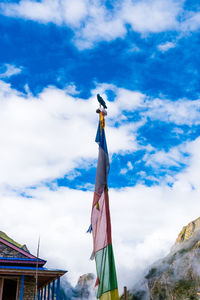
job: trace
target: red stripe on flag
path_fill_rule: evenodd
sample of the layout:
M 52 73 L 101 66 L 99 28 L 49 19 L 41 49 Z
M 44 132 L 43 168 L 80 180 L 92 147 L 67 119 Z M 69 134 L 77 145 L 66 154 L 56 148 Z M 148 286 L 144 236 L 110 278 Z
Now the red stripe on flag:
M 94 197 L 93 204 L 91 220 L 93 235 L 93 237 L 94 253 L 106 247 L 107 245 L 112 243 L 111 234 L 111 223 L 110 218 L 109 203 L 109 199 L 107 189 L 105 188 L 100 198 L 98 194 L 94 193 Z M 97 209 L 96 205 L 97 201 L 99 204 L 99 209 Z
M 104 191 L 105 195 L 105 202 L 106 210 L 107 226 L 107 236 L 108 244 L 111 244 L 112 243 L 111 232 L 111 220 L 110 215 L 109 200 L 108 192 L 106 186 Z
M 93 202 L 92 209 L 95 207 L 99 200 L 101 196 L 99 195 L 95 192 L 94 191 Z
M 98 276 L 95 283 L 95 287 L 99 285 L 100 283 L 99 278 Z

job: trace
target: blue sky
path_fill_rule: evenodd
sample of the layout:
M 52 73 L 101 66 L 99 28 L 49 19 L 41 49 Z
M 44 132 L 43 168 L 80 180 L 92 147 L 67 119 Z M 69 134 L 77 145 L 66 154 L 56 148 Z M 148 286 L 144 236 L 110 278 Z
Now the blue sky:
M 94 142 L 98 120 L 95 111 L 97 105 L 96 94 L 100 93 L 107 102 L 108 112 L 106 134 L 111 163 L 109 182 L 111 196 L 118 192 L 130 202 L 130 209 L 136 209 L 130 217 L 132 226 L 129 233 L 133 236 L 131 247 L 128 238 L 124 240 L 122 230 L 116 239 L 118 260 L 122 261 L 119 267 L 120 279 L 125 278 L 122 274 L 127 273 L 128 264 L 123 263 L 122 254 L 135 253 L 141 262 L 140 268 L 132 262 L 130 273 L 135 275 L 147 265 L 147 261 L 139 256 L 136 229 L 137 213 L 142 220 L 145 213 L 149 224 L 149 231 L 142 227 L 139 241 L 143 240 L 143 245 L 155 244 L 155 234 L 160 226 L 166 233 L 166 237 L 163 241 L 160 234 L 157 239 L 157 248 L 149 247 L 152 255 L 143 253 L 151 262 L 155 256 L 162 255 L 172 242 L 182 225 L 199 216 L 196 209 L 186 209 L 188 200 L 194 197 L 194 207 L 198 207 L 199 178 L 198 169 L 200 165 L 198 153 L 200 122 L 200 76 L 199 72 L 200 60 L 199 50 L 200 32 L 200 4 L 196 1 L 172 0 L 128 0 L 118 1 L 86 0 L 68 1 L 47 0 L 37 1 L 22 0 L 20 1 L 0 1 L 0 90 L 1 100 L 0 125 L 3 130 L 0 137 L 2 144 L 0 152 L 1 161 L 0 184 L 2 197 L 12 202 L 18 215 L 24 213 L 18 209 L 18 202 L 40 208 L 41 213 L 53 194 L 57 200 L 61 194 L 70 207 L 65 217 L 70 219 L 72 224 L 65 228 L 67 233 L 74 226 L 71 217 L 76 215 L 76 208 L 71 209 L 69 196 L 75 197 L 86 198 L 88 210 L 81 213 L 84 230 L 90 214 L 90 208 L 94 186 L 98 149 Z M 148 194 L 153 201 L 155 195 L 158 207 L 163 201 L 169 210 L 162 222 L 154 209 L 151 220 L 147 218 L 148 213 L 145 209 Z M 33 248 L 28 232 L 33 224 L 34 216 L 30 211 L 29 219 L 30 223 L 26 232 L 8 222 L 2 223 L 3 229 L 23 240 L 25 236 Z M 168 217 L 172 211 L 180 211 L 179 198 L 185 199 L 181 206 L 185 209 L 170 226 Z M 74 272 L 74 277 L 93 268 L 85 264 L 80 267 L 74 262 L 70 265 Z M 118 232 L 119 224 L 114 204 L 113 213 L 114 233 Z M 170 209 L 160 194 L 165 195 L 170 194 L 174 201 Z M 45 236 L 45 226 L 38 221 L 40 225 L 32 234 L 36 237 L 39 231 Z M 89 240 L 83 240 L 82 245 L 87 257 L 89 244 Z M 135 195 L 139 195 L 141 203 L 140 209 L 135 203 Z M 49 260 L 54 264 L 55 258 L 51 253 L 47 253 Z M 45 213 L 47 224 L 51 221 L 50 215 Z M 47 246 L 51 243 L 49 235 L 45 242 Z M 65 246 L 59 256 L 63 258 Z M 178 231 L 172 233 L 171 225 Z M 128 213 L 125 209 L 124 214 L 125 221 Z M 66 251 L 74 253 L 72 247 Z M 66 207 L 64 202 L 58 207 Z M 55 222 L 59 222 L 59 212 Z M 6 215 L 10 213 L 5 206 Z M 187 186 L 187 193 L 182 196 Z
M 42 24 L 28 18 L 20 18 L 16 13 L 10 17 L 5 16 L 3 12 L 13 6 L 12 1 L 2 1 L 1 30 L 1 72 L 5 72 L 7 64 L 21 68 L 21 72 L 13 76 L 2 78 L 5 82 L 10 83 L 13 88 L 26 94 L 25 87 L 28 86 L 30 92 L 36 97 L 45 88 L 52 84 L 60 90 L 73 83 L 78 91 L 77 96 L 86 99 L 91 96 L 91 89 L 95 88 L 96 84 L 107 83 L 132 91 L 138 91 L 153 99 L 158 97 L 164 101 L 168 99 L 176 101 L 182 98 L 197 100 L 199 93 L 199 57 L 198 52 L 199 34 L 198 30 L 192 33 L 188 31 L 184 32 L 176 31 L 172 28 L 163 32 L 158 28 L 156 33 L 149 32 L 144 34 L 133 30 L 129 24 L 124 24 L 127 33 L 122 37 L 117 37 L 109 42 L 104 40 L 96 41 L 87 49 L 77 49 L 73 42 L 75 32 L 68 26 L 55 24 L 50 20 Z M 188 134 L 189 129 L 185 126 L 184 122 L 178 127 L 182 133 L 177 135 L 174 131 L 176 124 L 148 119 L 146 123 L 139 128 L 137 138 L 139 143 L 152 145 L 155 149 L 168 151 L 172 147 L 176 146 L 186 140 L 193 140 L 198 133 L 198 126 L 194 128 L 192 133 Z M 131 185 L 141 179 L 133 170 L 129 177 L 120 176 L 120 170 L 126 163 L 126 155 L 123 154 L 120 159 L 118 155 L 113 161 L 113 169 L 119 168 L 117 174 L 113 174 L 111 167 L 112 186 Z M 178 168 L 161 171 L 146 167 L 142 160 L 145 150 L 132 153 L 131 161 L 139 163 L 139 169 L 144 169 L 148 175 L 155 175 L 157 179 L 162 179 L 168 171 L 173 173 L 179 171 L 184 165 Z M 141 118 L 140 113 L 137 109 L 128 113 L 128 119 L 137 120 Z M 86 172 L 81 180 L 95 182 Z M 179 19 L 184 18 L 184 14 L 189 14 L 187 2 L 185 4 L 185 13 L 181 12 Z M 113 9 L 111 3 L 106 3 L 108 11 Z M 146 184 L 158 184 L 157 180 L 150 182 Z M 198 11 L 198 6 L 194 5 L 194 13 Z M 109 100 L 113 98 L 112 94 L 107 93 Z M 23 2 L 17 2 L 19 9 Z M 190 2 L 189 10 L 192 10 Z

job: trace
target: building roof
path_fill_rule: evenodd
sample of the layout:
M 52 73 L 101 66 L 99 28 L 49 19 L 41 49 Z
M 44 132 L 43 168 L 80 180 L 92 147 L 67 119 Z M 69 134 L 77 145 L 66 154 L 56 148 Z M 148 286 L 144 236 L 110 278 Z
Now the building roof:
M 22 248 L 26 245 L 23 246 L 18 243 L 12 239 L 8 236 L 7 235 L 7 234 L 1 231 L 0 232 L 0 237 L 4 239 L 5 240 L 6 240 L 16 246 L 20 248 Z
M 22 246 L 9 237 L 4 233 L 0 231 L 0 276 L 11 276 L 9 275 L 15 276 L 19 276 L 23 275 L 36 277 L 36 271 L 38 278 L 38 287 L 39 289 L 45 286 L 49 283 L 64 275 L 67 271 L 51 269 L 44 268 L 46 261 L 42 259 L 38 258 L 30 253 L 26 247 Z
M 0 265 L 3 264 L 18 264 L 22 265 L 37 264 L 41 266 L 43 266 L 46 262 L 45 260 L 38 258 L 34 255 L 31 254 L 26 247 L 20 245 L 10 238 L 4 233 L 0 231 Z
M 7 257 L 0 257 L 0 266 L 3 262 L 4 266 L 5 264 L 8 265 L 18 264 L 29 265 L 36 265 L 37 262 L 40 266 L 45 264 L 43 263 L 45 262 L 46 264 L 46 261 L 40 259 L 24 258 Z

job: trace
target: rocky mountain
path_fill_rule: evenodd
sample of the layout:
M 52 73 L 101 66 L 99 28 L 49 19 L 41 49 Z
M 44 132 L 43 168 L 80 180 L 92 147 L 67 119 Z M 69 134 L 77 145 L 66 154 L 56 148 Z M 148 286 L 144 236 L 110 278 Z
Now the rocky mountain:
M 80 300 L 81 299 L 88 299 L 92 297 L 92 292 L 94 289 L 94 281 L 95 277 L 92 273 L 88 273 L 81 276 L 80 277 L 76 286 L 77 287 L 75 287 L 78 292 Z
M 200 217 L 190 223 L 186 226 L 184 226 L 169 254 L 164 258 L 153 264 L 140 285 L 140 287 L 135 287 L 131 294 L 129 291 L 128 300 L 200 300 Z M 123 299 L 122 295 L 121 299 Z
M 68 300 L 77 300 L 95 299 L 95 294 L 94 285 L 95 277 L 92 273 L 88 273 L 79 277 L 79 279 L 76 286 L 74 287 L 72 287 L 70 283 L 66 281 L 63 281 L 61 285 L 61 299 Z

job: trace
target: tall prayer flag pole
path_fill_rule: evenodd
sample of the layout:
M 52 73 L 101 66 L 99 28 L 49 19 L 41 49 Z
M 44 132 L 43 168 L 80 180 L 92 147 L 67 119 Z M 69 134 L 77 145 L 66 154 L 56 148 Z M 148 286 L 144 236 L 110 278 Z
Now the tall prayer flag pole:
M 107 108 L 105 103 L 101 96 L 98 93 L 97 98 L 101 106 L 97 110 L 97 114 L 98 112 L 100 117 L 95 141 L 98 143 L 99 147 L 98 161 L 96 174 L 95 187 L 92 209 L 91 218 L 91 225 L 90 230 L 93 234 L 93 257 L 95 257 L 97 274 L 97 279 L 96 284 L 98 287 L 97 298 L 101 300 L 119 300 L 117 280 L 112 244 L 111 229 L 111 225 L 109 203 L 107 180 L 108 175 L 109 171 L 109 160 L 107 147 L 105 133 L 105 123 L 104 116 L 108 114 L 105 109 Z

